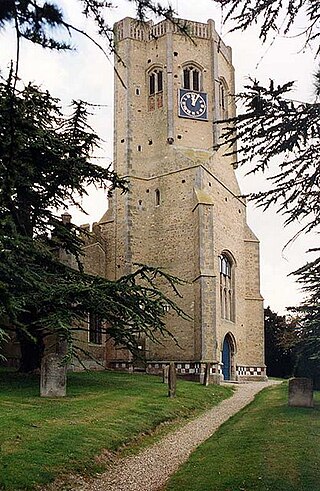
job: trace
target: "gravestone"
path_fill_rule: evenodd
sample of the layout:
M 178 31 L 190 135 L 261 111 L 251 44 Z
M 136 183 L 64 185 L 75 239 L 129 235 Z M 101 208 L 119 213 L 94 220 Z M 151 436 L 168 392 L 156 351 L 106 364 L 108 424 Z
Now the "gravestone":
M 66 396 L 66 384 L 67 376 L 66 378 L 67 369 L 66 365 L 62 363 L 63 357 L 58 353 L 49 353 L 43 357 L 41 364 L 40 389 L 40 397 L 62 397 Z
M 313 380 L 306 378 L 294 378 L 289 380 L 289 390 L 288 405 L 294 407 L 303 407 L 312 408 L 314 404 L 313 403 Z
M 169 382 L 169 365 L 168 365 L 163 368 L 163 383 L 168 384 Z
M 168 395 L 170 398 L 174 398 L 176 395 L 176 379 L 177 379 L 176 375 L 176 371 L 175 364 L 171 362 L 169 366 L 168 388 Z
M 206 363 L 205 367 L 205 371 L 203 380 L 203 384 L 204 386 L 208 386 L 209 385 L 210 371 L 210 363 Z

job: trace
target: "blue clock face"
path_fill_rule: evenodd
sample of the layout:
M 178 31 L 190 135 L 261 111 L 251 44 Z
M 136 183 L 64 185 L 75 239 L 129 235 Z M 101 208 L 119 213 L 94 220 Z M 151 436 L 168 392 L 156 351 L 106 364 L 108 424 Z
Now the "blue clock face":
M 194 119 L 207 120 L 207 95 L 206 93 L 187 90 L 185 89 L 180 89 L 179 98 L 179 116 L 182 117 Z

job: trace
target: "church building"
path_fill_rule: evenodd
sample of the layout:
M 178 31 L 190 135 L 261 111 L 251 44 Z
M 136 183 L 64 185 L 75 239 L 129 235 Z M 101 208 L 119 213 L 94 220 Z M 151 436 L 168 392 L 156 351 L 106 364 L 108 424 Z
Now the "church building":
M 141 338 L 141 348 L 146 356 L 146 372 L 159 374 L 168 362 L 174 361 L 179 374 L 201 380 L 206 363 L 210 363 L 211 381 L 230 380 L 264 380 L 266 376 L 264 360 L 263 308 L 259 279 L 259 241 L 246 223 L 246 203 L 242 197 L 235 174 L 236 163 L 233 158 L 224 156 L 218 145 L 221 129 L 216 121 L 235 115 L 235 104 L 231 96 L 235 91 L 231 48 L 225 45 L 215 30 L 214 20 L 206 24 L 189 21 L 179 21 L 188 34 L 182 33 L 178 25 L 167 20 L 155 24 L 151 21 L 143 23 L 127 17 L 115 25 L 116 55 L 114 126 L 114 167 L 119 176 L 128 178 L 130 190 L 126 195 L 116 191 L 109 203 L 109 208 L 98 225 L 105 242 L 106 278 L 113 280 L 132 271 L 136 262 L 158 267 L 187 282 L 179 288 L 183 298 L 178 300 L 180 306 L 193 320 L 184 320 L 168 310 L 166 326 L 179 342 L 180 348 L 169 337 L 158 344 Z M 139 367 L 127 351 L 115 348 L 108 342 L 105 355 L 107 367 L 132 370 Z
M 90 368 L 97 368 L 95 360 L 112 369 L 133 371 L 142 369 L 150 373 L 160 373 L 169 362 L 175 362 L 178 374 L 196 380 L 202 380 L 209 362 L 211 382 L 218 383 L 223 380 L 265 380 L 263 312 L 263 300 L 260 293 L 259 266 L 259 241 L 246 223 L 246 202 L 241 196 L 235 173 L 236 162 L 219 147 L 221 127 L 216 121 L 236 115 L 233 95 L 235 91 L 231 49 L 224 44 L 215 30 L 214 20 L 206 24 L 179 20 L 185 32 L 174 22 L 165 20 L 156 24 L 125 18 L 115 25 L 116 61 L 114 123 L 114 170 L 129 181 L 129 193 L 123 194 L 116 190 L 102 219 L 94 225 L 91 236 L 86 242 L 84 264 L 87 272 L 115 280 L 133 271 L 137 263 L 153 266 L 185 281 L 179 288 L 182 298 L 172 298 L 191 319 L 179 318 L 169 307 L 165 316 L 166 326 L 178 342 L 179 346 L 169 337 L 162 339 L 160 344 L 141 338 L 139 342 L 146 363 L 134 358 L 127 350 L 116 347 L 102 332 L 98 318 L 88 316 L 88 331 L 82 331 L 79 339 L 94 358 L 82 360 Z M 16 367 L 19 357 L 19 343 L 12 343 L 7 362 Z M 64 213 L 63 222 L 72 218 Z M 70 262 L 70 256 L 59 259 Z M 80 368 L 75 360 L 74 370 Z

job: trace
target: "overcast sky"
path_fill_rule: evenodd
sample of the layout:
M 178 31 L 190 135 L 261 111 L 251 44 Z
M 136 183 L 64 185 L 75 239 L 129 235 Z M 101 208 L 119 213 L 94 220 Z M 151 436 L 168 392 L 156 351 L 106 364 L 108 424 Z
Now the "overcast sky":
M 104 148 L 100 151 L 101 163 L 106 164 L 112 162 L 113 108 L 113 72 L 112 63 L 89 41 L 74 35 L 70 42 L 78 49 L 72 52 L 58 53 L 46 51 L 29 43 L 23 42 L 21 52 L 20 76 L 25 82 L 33 81 L 50 91 L 52 95 L 59 97 L 65 106 L 73 99 L 81 99 L 104 106 L 96 109 L 91 122 L 97 132 L 105 141 Z M 233 61 L 236 72 L 237 91 L 240 91 L 248 76 L 254 77 L 263 82 L 273 78 L 278 84 L 295 79 L 296 85 L 293 95 L 294 99 L 312 102 L 313 95 L 312 76 L 315 62 L 313 52 L 303 49 L 303 36 L 285 38 L 279 35 L 262 46 L 258 39 L 258 31 L 253 28 L 244 33 L 229 33 L 226 26 L 221 26 L 222 15 L 219 6 L 210 0 L 172 0 L 172 5 L 181 18 L 204 22 L 211 18 L 215 20 L 217 30 L 226 44 L 233 48 Z M 300 238 L 284 250 L 282 249 L 293 234 L 298 230 L 298 226 L 283 230 L 282 219 L 273 209 L 263 212 L 248 205 L 248 220 L 251 227 L 261 241 L 261 292 L 265 299 L 265 306 L 270 305 L 272 309 L 283 314 L 286 306 L 296 305 L 303 297 L 293 279 L 287 275 L 306 262 L 305 250 L 315 245 L 315 236 Z M 89 212 L 89 216 L 73 213 L 77 223 L 98 221 L 107 207 L 106 198 L 102 191 L 90 190 L 89 197 L 83 201 L 85 209 Z M 3 76 L 10 62 L 15 56 L 15 39 L 13 33 L 8 29 L 0 31 L 0 65 Z M 86 24 L 80 13 L 79 4 L 76 0 L 61 0 L 58 5 L 63 5 L 63 10 L 73 24 L 94 34 L 93 26 Z M 245 169 L 239 169 L 238 178 L 243 192 L 255 191 L 265 186 L 263 176 L 245 177 Z M 135 11 L 132 5 L 125 0 L 113 0 L 119 6 L 111 10 L 108 19 L 110 24 L 126 16 L 134 16 Z M 297 21 L 295 34 L 301 34 L 304 26 L 304 19 L 302 15 Z

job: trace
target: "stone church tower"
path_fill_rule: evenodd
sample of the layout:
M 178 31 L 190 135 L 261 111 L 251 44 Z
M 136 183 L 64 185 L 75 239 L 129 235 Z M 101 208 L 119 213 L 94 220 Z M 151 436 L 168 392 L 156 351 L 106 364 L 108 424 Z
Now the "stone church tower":
M 115 191 L 108 210 L 99 224 L 107 245 L 106 277 L 113 280 L 131 271 L 134 263 L 142 263 L 158 267 L 186 281 L 180 290 L 184 298 L 178 300 L 180 307 L 192 317 L 191 321 L 183 320 L 169 311 L 167 315 L 167 327 L 179 341 L 180 349 L 169 338 L 159 345 L 141 339 L 141 348 L 145 350 L 147 361 L 147 371 L 157 374 L 168 361 L 175 361 L 179 373 L 198 379 L 202 377 L 206 362 L 211 363 L 211 380 L 218 382 L 222 379 L 261 380 L 265 378 L 263 327 L 263 305 L 259 287 L 259 242 L 246 223 L 246 203 L 241 197 L 234 170 L 235 164 L 218 149 L 219 129 L 215 121 L 235 113 L 234 103 L 230 95 L 234 93 L 234 73 L 231 51 L 220 39 L 211 20 L 206 24 L 183 20 L 190 36 L 183 35 L 177 26 L 165 20 L 155 25 L 151 22 L 141 23 L 127 17 L 115 25 L 116 47 L 120 60 L 116 64 L 119 75 L 115 80 L 114 163 L 116 172 L 130 181 L 130 192 L 125 195 Z M 134 362 L 128 353 L 110 346 L 107 350 L 107 362 L 111 367 L 132 369 Z

